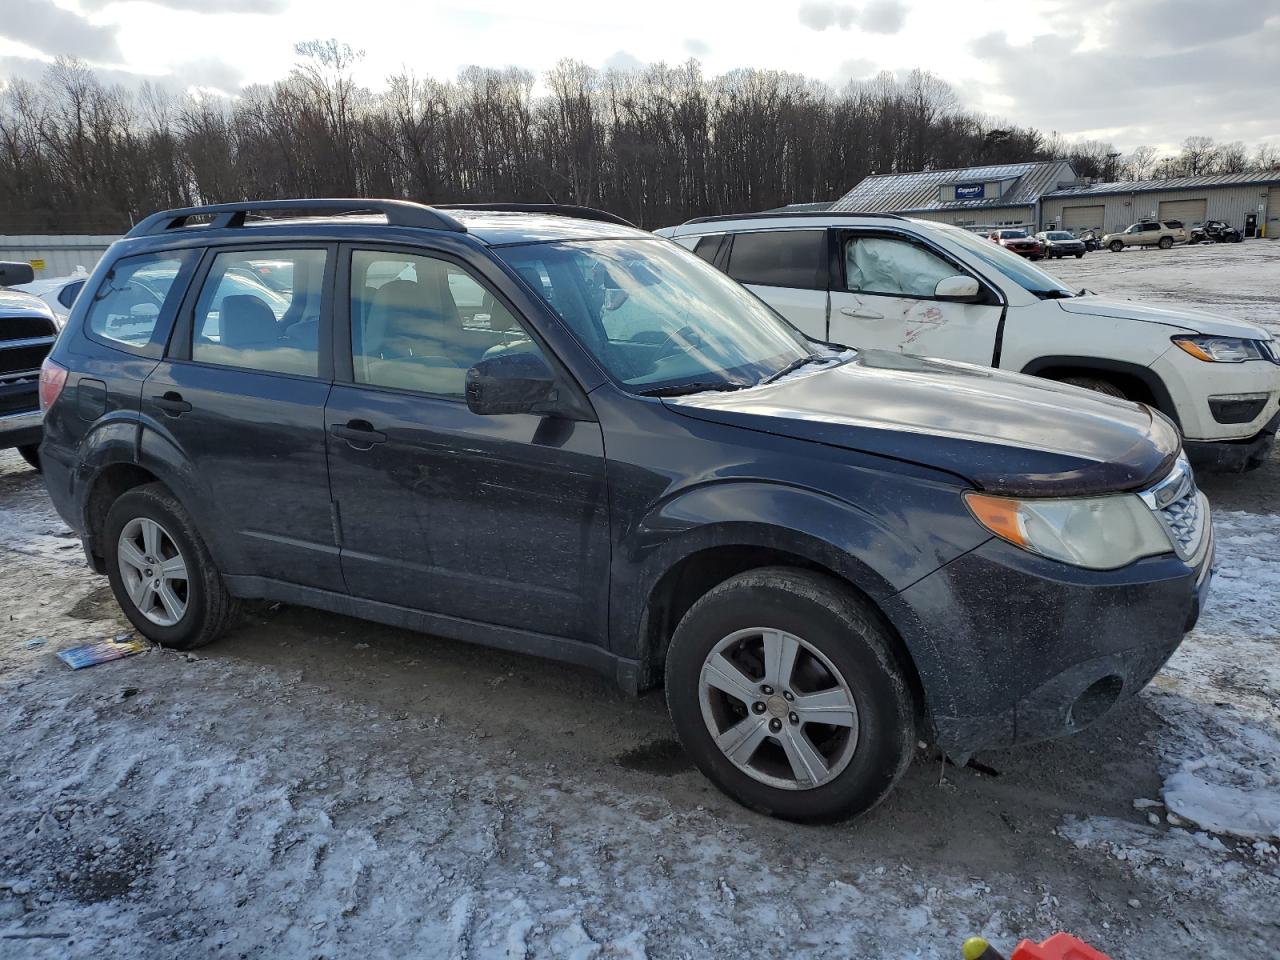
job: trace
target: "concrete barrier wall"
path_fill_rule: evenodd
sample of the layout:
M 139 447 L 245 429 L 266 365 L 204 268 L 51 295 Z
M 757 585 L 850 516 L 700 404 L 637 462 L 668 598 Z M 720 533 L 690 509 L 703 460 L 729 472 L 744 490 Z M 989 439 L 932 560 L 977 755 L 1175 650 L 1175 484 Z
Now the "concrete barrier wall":
M 0 235 L 0 260 L 34 262 L 36 279 L 65 276 L 74 273 L 79 266 L 90 272 L 101 256 L 114 241 L 120 239 L 120 235 Z

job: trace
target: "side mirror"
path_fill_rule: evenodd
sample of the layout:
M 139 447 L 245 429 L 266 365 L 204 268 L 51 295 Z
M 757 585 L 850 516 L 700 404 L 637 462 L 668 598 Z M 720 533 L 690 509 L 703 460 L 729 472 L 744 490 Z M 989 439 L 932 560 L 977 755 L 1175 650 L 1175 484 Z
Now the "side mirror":
M 17 285 L 29 283 L 34 280 L 34 270 L 29 263 L 21 262 L 0 262 L 0 287 Z
M 525 413 L 542 414 L 553 412 L 559 393 L 555 376 L 541 354 L 532 352 L 503 354 L 479 361 L 466 372 L 465 397 L 469 410 L 478 415 L 496 415 Z
M 975 302 L 981 299 L 981 288 L 979 282 L 972 277 L 961 275 L 951 276 L 938 281 L 933 295 L 938 299 L 955 302 Z

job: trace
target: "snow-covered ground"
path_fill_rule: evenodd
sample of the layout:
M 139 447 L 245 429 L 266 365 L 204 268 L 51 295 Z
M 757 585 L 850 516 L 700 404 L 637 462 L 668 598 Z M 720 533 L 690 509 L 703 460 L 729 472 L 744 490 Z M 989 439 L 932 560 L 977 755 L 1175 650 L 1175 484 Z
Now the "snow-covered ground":
M 1247 477 L 1202 478 L 1216 510 L 1219 561 L 1211 600 L 1196 630 L 1144 694 L 1078 737 L 1029 749 L 987 752 L 963 769 L 922 753 L 893 796 L 869 816 L 852 824 L 807 829 L 746 813 L 710 787 L 678 752 L 659 696 L 628 701 L 603 680 L 572 668 L 294 608 L 254 609 L 241 630 L 193 656 L 158 651 L 72 673 L 53 652 L 126 627 L 102 580 L 89 574 L 33 474 L 10 452 L 0 452 L 0 958 L 468 958 L 957 957 L 964 937 L 979 932 L 1004 946 L 1066 928 L 1121 958 L 1280 956 L 1280 460 Z M 1091 288 L 1124 294 L 1130 254 L 1089 256 Z

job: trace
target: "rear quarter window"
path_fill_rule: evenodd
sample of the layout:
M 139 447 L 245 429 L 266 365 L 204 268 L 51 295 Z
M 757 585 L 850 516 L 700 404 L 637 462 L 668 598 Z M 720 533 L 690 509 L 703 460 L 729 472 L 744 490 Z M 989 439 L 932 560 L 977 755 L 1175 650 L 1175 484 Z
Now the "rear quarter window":
M 111 268 L 94 294 L 86 315 L 85 330 L 91 336 L 118 348 L 141 353 L 151 344 L 161 317 L 171 317 L 186 285 L 187 273 L 184 269 L 192 260 L 192 251 L 182 250 L 120 258 Z

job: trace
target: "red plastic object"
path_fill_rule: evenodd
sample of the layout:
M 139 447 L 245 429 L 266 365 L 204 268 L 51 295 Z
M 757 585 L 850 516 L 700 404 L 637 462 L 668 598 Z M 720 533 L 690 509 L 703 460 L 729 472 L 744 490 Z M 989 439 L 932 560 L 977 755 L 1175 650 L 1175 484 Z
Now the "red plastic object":
M 1037 944 L 1027 940 L 1020 941 L 1014 951 L 1010 960 L 1111 960 L 1107 955 L 1071 935 L 1060 932 Z

